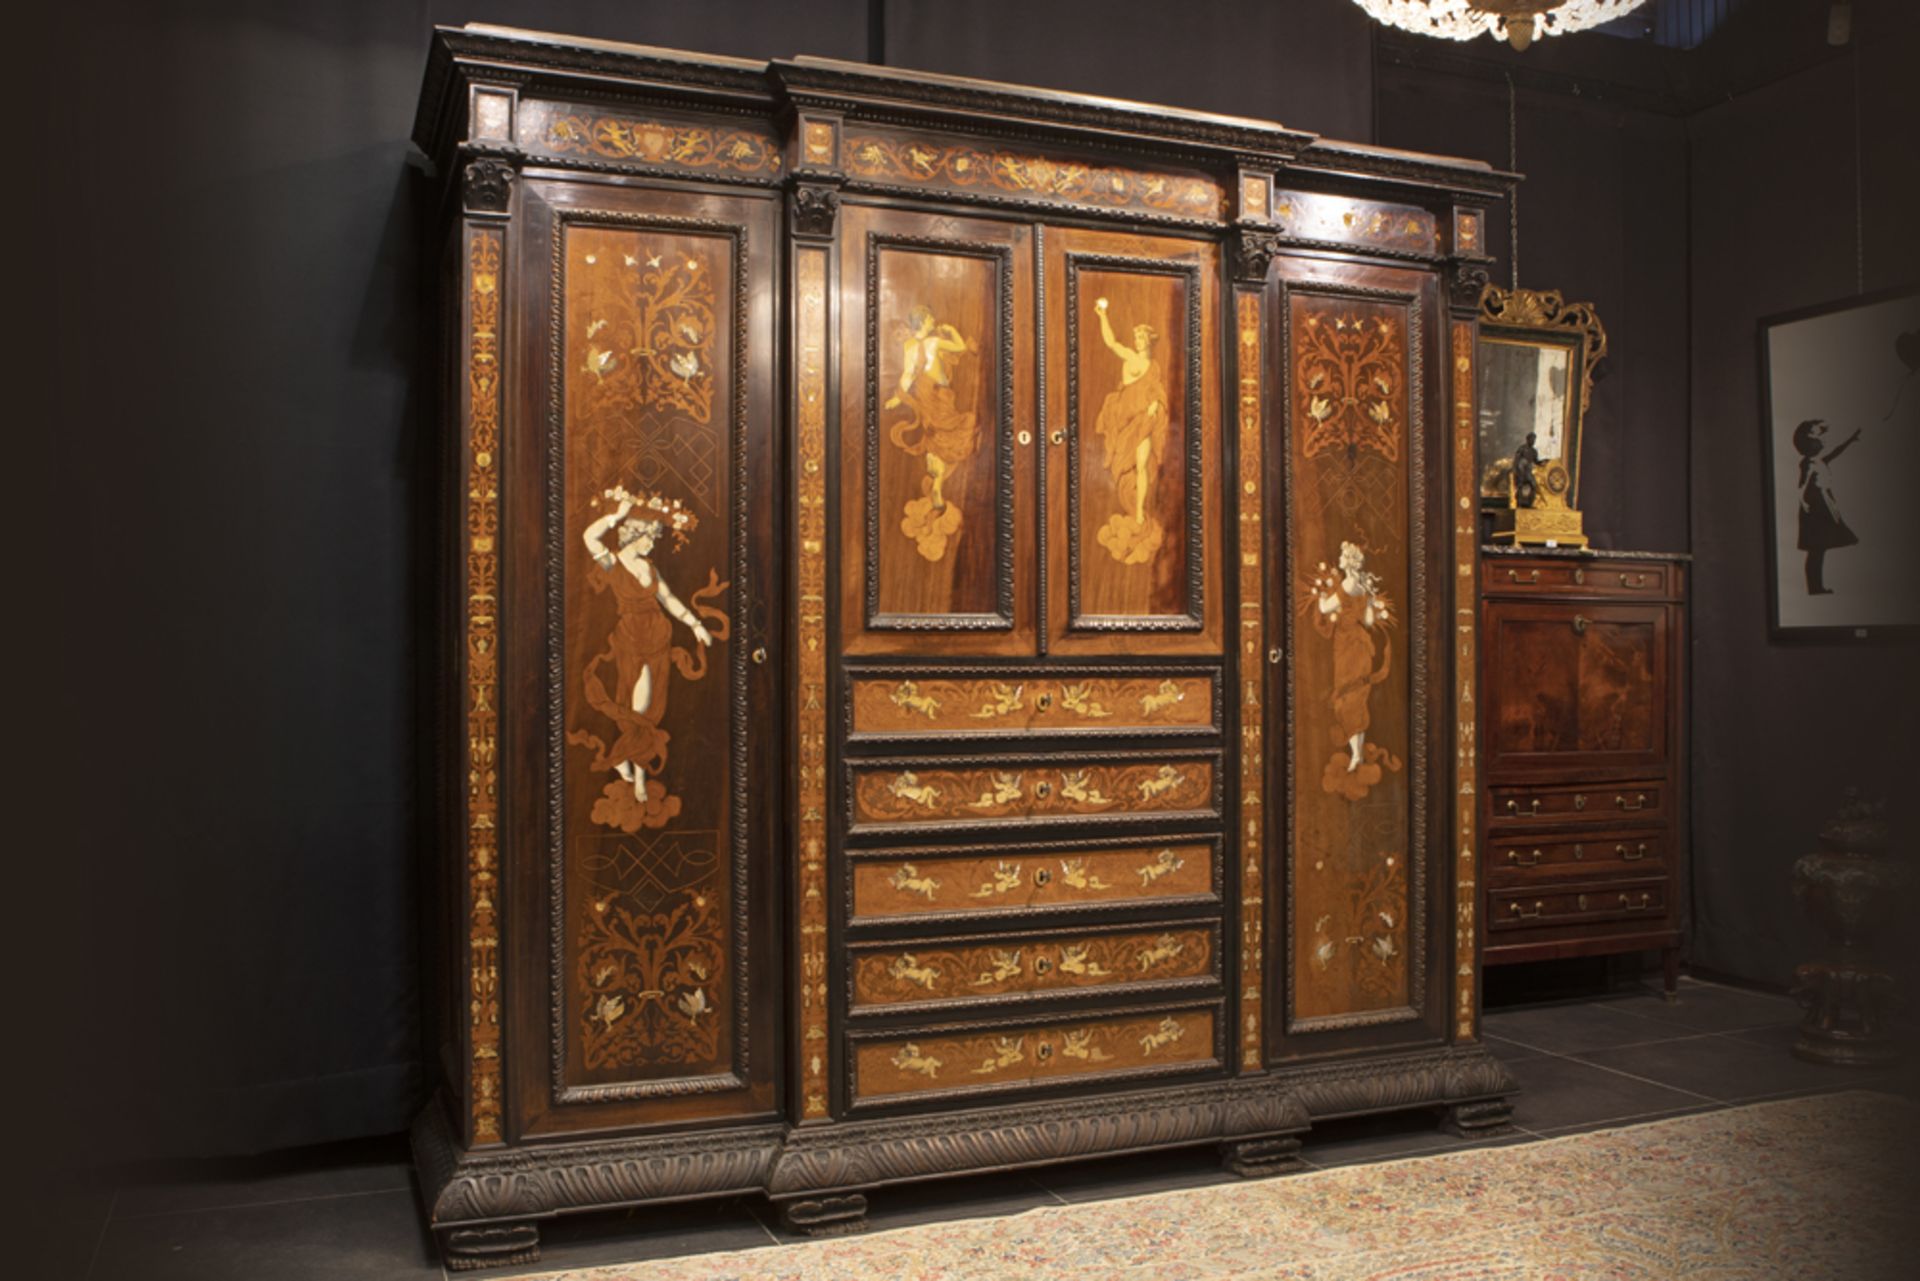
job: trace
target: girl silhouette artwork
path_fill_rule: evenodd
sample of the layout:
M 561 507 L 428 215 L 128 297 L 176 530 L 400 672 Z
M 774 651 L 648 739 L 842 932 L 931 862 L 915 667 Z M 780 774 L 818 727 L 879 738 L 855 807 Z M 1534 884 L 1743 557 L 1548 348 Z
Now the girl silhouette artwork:
M 1828 466 L 1862 435 L 1859 430 L 1829 450 L 1826 445 L 1832 428 L 1822 419 L 1808 419 L 1793 430 L 1792 442 L 1799 455 L 1798 482 L 1800 491 L 1798 546 L 1805 554 L 1805 577 L 1807 594 L 1815 596 L 1833 593 L 1824 583 L 1824 561 L 1828 551 L 1858 544 L 1859 539 L 1841 516 Z

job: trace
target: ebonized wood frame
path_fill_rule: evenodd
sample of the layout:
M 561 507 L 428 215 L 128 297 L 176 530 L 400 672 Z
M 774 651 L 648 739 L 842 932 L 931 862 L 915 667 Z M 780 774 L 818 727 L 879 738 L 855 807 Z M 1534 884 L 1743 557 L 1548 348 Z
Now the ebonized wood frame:
M 565 501 L 565 350 L 566 248 L 569 231 L 580 226 L 723 237 L 728 240 L 732 274 L 730 339 L 732 347 L 728 456 L 732 476 L 729 523 L 736 600 L 751 600 L 754 577 L 750 559 L 747 442 L 749 287 L 748 229 L 745 223 L 570 207 L 555 214 L 551 242 L 545 521 L 547 660 L 547 812 L 549 883 L 550 1068 L 554 1104 L 592 1103 L 736 1090 L 748 1084 L 750 1046 L 750 909 L 749 634 L 745 627 L 730 648 L 729 732 L 732 779 L 729 813 L 734 982 L 733 1070 L 699 1077 L 593 1086 L 567 1086 L 565 831 Z
M 1065 325 L 1064 356 L 1067 412 L 1067 509 L 1064 514 L 1068 544 L 1068 632 L 1198 632 L 1205 628 L 1205 557 L 1204 470 L 1202 281 L 1200 264 L 1190 260 L 1069 252 L 1064 261 Z M 1183 339 L 1185 346 L 1183 394 L 1186 400 L 1181 457 L 1185 473 L 1187 601 L 1185 615 L 1091 616 L 1082 613 L 1081 462 L 1084 440 L 1080 388 L 1080 274 L 1084 269 L 1178 279 L 1186 292 Z
M 865 255 L 866 300 L 865 460 L 866 510 L 864 559 L 866 631 L 900 631 L 1012 630 L 1015 625 L 1015 556 L 1014 415 L 1017 390 L 1014 384 L 1015 315 L 1013 245 L 874 232 L 868 234 Z M 880 258 L 888 251 L 983 259 L 994 267 L 996 303 L 994 313 L 998 329 L 995 368 L 995 521 L 996 611 L 991 614 L 898 615 L 879 612 L 879 558 L 882 524 L 879 496 L 880 446 Z

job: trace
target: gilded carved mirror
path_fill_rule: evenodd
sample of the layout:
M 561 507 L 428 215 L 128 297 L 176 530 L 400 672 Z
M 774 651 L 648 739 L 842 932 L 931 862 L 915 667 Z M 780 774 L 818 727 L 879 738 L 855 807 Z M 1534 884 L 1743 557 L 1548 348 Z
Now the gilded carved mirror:
M 1596 364 L 1606 354 L 1607 336 L 1590 303 L 1566 303 L 1558 291 L 1507 290 L 1490 284 L 1481 292 L 1478 384 L 1480 487 L 1481 499 L 1504 507 L 1510 501 L 1514 458 L 1531 436 L 1537 466 L 1562 462 L 1570 482 L 1566 505 L 1578 507 L 1579 463 L 1584 416 L 1590 400 Z

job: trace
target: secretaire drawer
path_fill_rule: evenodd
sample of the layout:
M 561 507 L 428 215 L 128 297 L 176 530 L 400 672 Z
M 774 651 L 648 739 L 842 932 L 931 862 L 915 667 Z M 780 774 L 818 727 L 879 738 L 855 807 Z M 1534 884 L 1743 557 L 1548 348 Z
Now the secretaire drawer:
M 856 1011 L 1054 996 L 1081 991 L 1131 991 L 1215 985 L 1219 978 L 1218 926 L 1211 922 L 1184 922 L 1146 927 L 928 940 L 861 947 L 854 951 L 849 968 L 849 1006 Z
M 1081 842 L 1041 846 L 1017 846 L 988 854 L 977 850 L 931 850 L 852 859 L 849 872 L 850 918 L 857 923 L 905 918 L 993 913 L 1008 915 L 1143 903 L 1166 904 L 1217 900 L 1217 841 L 1188 838 L 1133 844 Z
M 1219 817 L 1218 754 L 1201 755 L 1135 755 L 1107 757 L 898 762 L 849 765 L 850 830 L 997 825 L 1096 819 L 1110 820 L 1178 817 L 1215 818 Z
M 905 669 L 863 670 L 850 678 L 849 742 L 1033 735 L 1212 735 L 1221 732 L 1220 684 L 1217 672 L 1188 669 Z
M 912 1097 L 1020 1091 L 1066 1080 L 1116 1080 L 1215 1069 L 1223 1064 L 1218 1007 L 1209 1007 L 1132 1010 L 1091 1018 L 1029 1020 L 852 1036 L 849 1059 L 855 1105 Z
M 1575 837 L 1556 835 L 1549 838 L 1502 838 L 1491 842 L 1483 873 L 1488 885 L 1521 884 L 1599 875 L 1628 876 L 1666 871 L 1665 836 L 1657 832 L 1597 833 Z
M 1545 557 L 1537 558 L 1515 558 L 1499 555 L 1483 557 L 1483 580 L 1486 592 L 1495 595 L 1526 595 L 1537 593 L 1560 596 L 1586 594 L 1596 596 L 1657 599 L 1668 599 L 1678 591 L 1674 565 L 1663 561 L 1625 559 Z
M 1574 785 L 1495 785 L 1490 788 L 1491 824 L 1496 827 L 1514 823 L 1565 822 L 1619 823 L 1623 821 L 1651 822 L 1664 821 L 1667 786 L 1663 781 Z
M 1669 887 L 1666 878 L 1646 880 L 1628 880 L 1544 889 L 1539 887 L 1491 889 L 1488 931 L 1503 931 L 1571 923 L 1610 920 L 1644 919 L 1657 924 L 1666 923 Z

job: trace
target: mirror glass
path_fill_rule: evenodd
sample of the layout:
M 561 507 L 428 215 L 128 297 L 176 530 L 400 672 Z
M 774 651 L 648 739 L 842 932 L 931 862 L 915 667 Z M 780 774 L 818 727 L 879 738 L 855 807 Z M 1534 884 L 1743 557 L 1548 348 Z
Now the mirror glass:
M 1479 439 L 1482 464 L 1481 495 L 1505 501 L 1513 457 L 1530 432 L 1541 464 L 1558 459 L 1573 469 L 1578 453 L 1574 407 L 1575 353 L 1571 345 L 1500 337 L 1483 333 L 1479 347 Z

